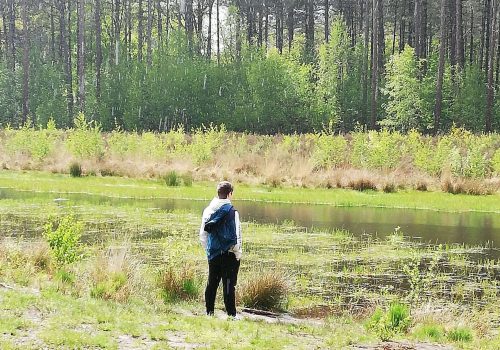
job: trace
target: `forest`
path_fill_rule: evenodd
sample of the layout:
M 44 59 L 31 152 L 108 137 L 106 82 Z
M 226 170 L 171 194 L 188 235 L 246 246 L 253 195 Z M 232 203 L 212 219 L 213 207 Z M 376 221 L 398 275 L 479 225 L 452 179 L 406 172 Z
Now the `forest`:
M 98 123 L 104 131 L 168 131 L 181 126 L 187 131 L 205 125 L 224 125 L 229 130 L 264 134 L 317 132 L 329 128 L 342 133 L 354 131 L 387 129 L 402 132 L 414 130 L 424 134 L 447 133 L 454 125 L 477 133 L 498 131 L 500 127 L 500 104 L 496 96 L 500 81 L 499 5 L 496 0 L 181 0 L 1 0 L 0 8 L 0 126 L 16 128 L 28 124 L 43 127 L 52 119 L 58 128 L 72 128 L 77 115 L 82 112 L 87 119 Z

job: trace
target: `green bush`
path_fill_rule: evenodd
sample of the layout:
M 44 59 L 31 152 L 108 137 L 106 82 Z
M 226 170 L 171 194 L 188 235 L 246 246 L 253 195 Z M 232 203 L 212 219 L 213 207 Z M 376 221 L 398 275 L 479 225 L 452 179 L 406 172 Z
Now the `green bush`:
M 221 147 L 227 133 L 224 124 L 219 127 L 210 124 L 209 128 L 204 126 L 193 131 L 192 142 L 190 146 L 190 150 L 192 158 L 195 164 L 200 165 L 212 159 L 216 150 Z
M 82 168 L 80 164 L 76 162 L 75 162 L 71 164 L 69 170 L 71 176 L 74 177 L 81 177 L 82 175 Z
M 497 149 L 492 158 L 491 162 L 492 168 L 494 172 L 497 176 L 500 176 L 500 149 Z
M 48 243 L 54 258 L 58 266 L 63 266 L 74 262 L 79 259 L 79 241 L 84 227 L 82 222 L 76 220 L 73 215 L 68 215 L 61 218 L 57 218 L 51 217 L 45 225 L 43 235 Z
M 180 178 L 176 171 L 169 171 L 163 178 L 163 179 L 167 186 L 175 187 L 180 185 Z
M 83 113 L 80 113 L 75 119 L 75 128 L 69 131 L 68 139 L 66 141 L 66 146 L 73 156 L 74 156 L 81 160 L 86 159 L 101 159 L 104 155 L 104 141 L 101 134 L 101 125 L 95 122 L 96 121 L 87 122 Z
M 317 139 L 314 150 L 312 156 L 313 163 L 316 168 L 324 168 L 324 169 L 333 167 L 334 168 L 339 166 L 345 161 L 347 146 L 347 142 L 343 136 L 336 136 L 326 133 L 322 133 Z
M 447 332 L 447 337 L 448 339 L 455 342 L 468 342 L 472 341 L 473 337 L 472 332 L 469 328 L 465 327 L 456 327 Z

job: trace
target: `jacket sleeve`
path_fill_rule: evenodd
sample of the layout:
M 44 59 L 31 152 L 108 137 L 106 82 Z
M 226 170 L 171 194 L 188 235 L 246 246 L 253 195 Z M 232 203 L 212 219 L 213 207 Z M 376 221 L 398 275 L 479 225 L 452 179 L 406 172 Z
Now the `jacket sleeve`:
M 205 230 L 205 221 L 207 220 L 205 212 L 204 211 L 202 218 L 202 220 L 199 234 L 199 238 L 202 245 L 205 251 L 206 251 L 208 242 L 208 234 Z
M 237 259 L 240 260 L 242 255 L 242 239 L 241 224 L 238 211 L 236 211 L 235 214 L 235 222 L 236 230 L 237 244 L 231 249 L 234 253 Z

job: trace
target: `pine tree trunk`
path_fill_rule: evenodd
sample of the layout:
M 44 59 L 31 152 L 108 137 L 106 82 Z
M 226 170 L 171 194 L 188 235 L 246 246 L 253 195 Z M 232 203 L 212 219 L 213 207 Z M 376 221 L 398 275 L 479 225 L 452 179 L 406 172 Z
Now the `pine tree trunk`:
M 102 54 L 102 34 L 101 11 L 101 0 L 95 0 L 95 16 L 96 50 L 96 94 L 98 102 L 99 102 L 101 94 L 101 74 L 103 57 Z
M 157 34 L 158 44 L 161 49 L 163 45 L 163 30 L 162 17 L 162 13 L 161 0 L 157 0 L 156 2 L 157 22 Z
M 494 73 L 494 61 L 496 44 L 497 36 L 497 29 L 496 27 L 498 14 L 497 13 L 498 6 L 497 5 L 497 0 L 491 0 L 490 15 L 490 29 L 489 46 L 490 50 L 488 63 L 488 67 L 487 102 L 486 107 L 485 126 L 485 130 L 487 133 L 492 132 L 492 125 L 493 113 L 494 101 L 495 89 L 493 77 Z
M 294 25 L 295 27 L 294 18 L 294 5 L 292 2 L 289 7 L 287 11 L 287 19 L 288 39 L 288 51 L 290 52 L 291 50 L 294 37 Z
M 473 34 L 474 30 L 474 9 L 471 5 L 470 10 L 471 10 L 470 27 L 470 35 L 469 54 L 469 64 L 471 65 L 473 64 L 474 42 L 474 38 Z
M 370 128 L 374 130 L 376 127 L 377 118 L 378 98 L 378 68 L 379 61 L 378 56 L 379 48 L 378 37 L 379 15 L 378 17 L 379 1 L 381 0 L 373 0 L 373 17 L 372 40 L 372 63 L 371 92 L 371 117 Z
M 392 55 L 396 54 L 395 53 L 396 38 L 397 26 L 398 4 L 398 0 L 395 0 L 394 12 L 393 27 L 392 49 Z
M 220 6 L 219 0 L 216 0 L 216 12 L 217 30 L 217 64 L 220 65 L 220 8 L 219 10 Z
M 15 71 L 16 67 L 16 58 L 15 35 L 15 13 L 14 0 L 7 0 L 8 22 L 8 33 L 7 37 L 8 43 L 8 49 L 7 53 L 9 57 L 8 64 L 12 71 Z
M 78 0 L 77 17 L 78 26 L 77 35 L 77 64 L 78 86 L 78 103 L 80 112 L 84 112 L 85 102 L 85 73 L 84 69 L 85 65 L 84 58 L 85 58 L 84 45 L 84 33 L 85 3 L 84 5 L 85 0 Z
M 152 28 L 153 22 L 152 24 L 153 15 L 152 0 L 147 0 L 147 31 L 146 35 L 147 49 L 147 62 L 148 66 L 151 66 L 152 62 Z
M 206 56 L 209 60 L 211 57 L 212 37 L 212 11 L 214 3 L 214 0 L 209 0 L 208 15 L 208 24 L 207 41 L 207 45 Z
M 329 23 L 329 6 L 330 8 L 329 0 L 324 0 L 324 11 L 325 29 L 324 33 L 325 37 L 325 42 L 329 43 L 329 36 L 330 32 Z
M 446 4 L 447 0 L 441 0 L 440 23 L 440 43 L 439 56 L 438 71 L 436 91 L 436 96 L 434 114 L 434 134 L 438 134 L 442 109 L 442 94 L 444 74 L 445 64 L 445 51 L 446 43 L 444 39 L 446 36 Z
M 50 53 L 51 59 L 53 63 L 56 62 L 56 58 L 55 37 L 55 24 L 54 15 L 55 17 L 54 10 L 54 0 L 50 0 L 50 30 L 51 34 L 50 39 L 51 37 L 50 48 Z
M 29 43 L 28 4 L 28 0 L 22 0 L 22 12 L 23 34 L 23 98 L 22 111 L 23 109 L 22 118 L 22 124 L 24 125 L 28 119 L 29 113 L 29 70 L 30 66 L 29 53 L 30 50 Z
M 462 70 L 465 64 L 465 57 L 463 29 L 462 10 L 462 0 L 456 0 L 456 44 L 457 67 Z
M 138 20 L 138 60 L 140 63 L 143 59 L 143 46 L 144 38 L 143 17 L 143 0 L 139 0 L 138 3 L 138 14 L 137 12 Z

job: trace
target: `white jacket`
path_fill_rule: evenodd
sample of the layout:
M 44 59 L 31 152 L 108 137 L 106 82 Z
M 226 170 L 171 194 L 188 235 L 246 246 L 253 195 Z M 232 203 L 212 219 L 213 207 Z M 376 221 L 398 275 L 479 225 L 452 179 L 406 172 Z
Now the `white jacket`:
M 202 221 L 200 229 L 199 237 L 202 245 L 205 250 L 207 249 L 208 233 L 204 229 L 205 224 L 213 213 L 221 207 L 226 204 L 231 204 L 230 199 L 220 199 L 216 197 L 211 201 L 208 207 L 204 209 L 202 217 Z M 238 210 L 235 213 L 235 222 L 236 230 L 237 244 L 231 247 L 229 251 L 234 253 L 237 260 L 240 260 L 242 255 L 242 246 L 241 225 Z

